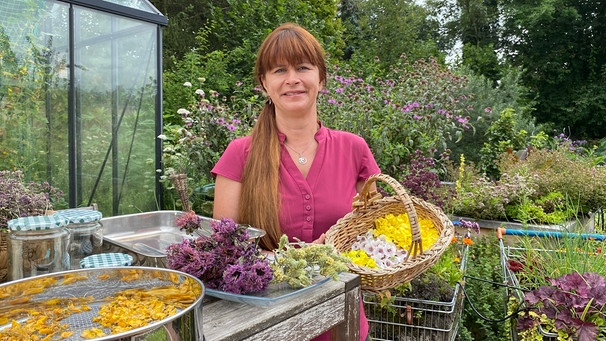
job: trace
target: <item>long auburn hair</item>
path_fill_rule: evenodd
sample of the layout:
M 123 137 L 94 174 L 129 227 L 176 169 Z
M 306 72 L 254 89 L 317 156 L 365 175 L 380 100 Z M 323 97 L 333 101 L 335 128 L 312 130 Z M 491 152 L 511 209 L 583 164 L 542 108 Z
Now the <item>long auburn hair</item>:
M 239 206 L 240 223 L 247 224 L 266 230 L 266 234 L 260 241 L 260 246 L 270 251 L 277 248 L 282 232 L 279 221 L 280 204 L 279 185 L 280 150 L 275 108 L 272 102 L 268 98 L 259 116 L 251 134 L 251 144 L 249 154 L 244 168 L 241 182 L 242 188 Z M 301 63 L 310 63 L 318 68 L 321 82 L 325 83 L 326 77 L 325 53 L 320 44 L 313 35 L 300 26 L 292 23 L 286 23 L 281 25 L 268 35 L 258 50 L 255 68 L 255 77 L 258 84 L 263 87 L 262 80 L 265 74 L 281 62 L 285 61 L 292 65 L 297 65 Z

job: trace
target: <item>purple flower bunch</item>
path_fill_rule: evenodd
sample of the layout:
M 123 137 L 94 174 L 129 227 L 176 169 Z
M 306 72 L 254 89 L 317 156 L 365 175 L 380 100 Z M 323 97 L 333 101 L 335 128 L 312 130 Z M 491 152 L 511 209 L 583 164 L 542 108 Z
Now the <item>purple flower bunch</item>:
M 246 226 L 236 224 L 233 220 L 225 218 L 224 219 L 211 221 L 212 232 L 211 236 L 201 236 L 197 238 L 185 238 L 182 242 L 170 245 L 167 249 L 167 266 L 172 269 L 184 272 L 201 279 L 208 288 L 239 294 L 265 291 L 273 277 L 273 273 L 267 259 L 261 256 L 256 243 L 249 241 L 249 235 Z
M 164 147 L 165 173 L 169 174 L 173 172 L 189 174 L 194 183 L 203 183 L 212 182 L 211 170 L 229 143 L 234 139 L 248 134 L 254 125 L 257 113 L 261 110 L 262 99 L 241 98 L 234 96 L 228 98 L 213 90 L 195 89 L 189 103 L 184 103 L 184 107 L 177 110 L 177 114 L 182 118 L 178 124 L 164 126 L 164 134 L 157 137 L 162 139 Z M 190 82 L 185 82 L 184 87 L 194 87 Z M 200 79 L 199 86 L 204 87 L 204 80 Z
M 480 227 L 478 222 L 473 221 L 469 221 L 464 219 L 460 219 L 459 224 L 460 228 L 467 229 L 468 233 L 465 237 L 470 237 L 469 233 L 472 231 L 479 235 L 480 231 Z
M 180 216 L 176 220 L 176 224 L 181 230 L 187 232 L 185 233 L 191 234 L 201 226 L 202 218 L 193 211 L 190 211 Z
M 23 172 L 19 171 L 0 171 L 0 228 L 5 228 L 8 221 L 20 217 L 38 215 L 43 215 L 45 211 L 53 209 L 53 203 L 55 203 L 63 197 L 63 192 L 52 186 L 46 182 L 41 183 L 25 181 Z
M 322 113 L 322 121 L 325 126 L 354 133 L 363 137 L 376 155 L 382 155 L 377 161 L 383 172 L 398 175 L 398 166 L 407 163 L 414 157 L 413 152 L 418 149 L 428 156 L 431 149 L 440 148 L 440 153 L 445 152 L 448 143 L 460 140 L 464 134 L 473 128 L 470 122 L 471 115 L 483 115 L 470 104 L 473 100 L 468 88 L 469 80 L 453 73 L 434 59 L 412 61 L 404 56 L 385 72 L 374 72 L 372 66 L 364 71 L 345 65 L 332 65 L 326 84 L 326 90 L 321 93 L 318 102 L 318 111 Z
M 441 166 L 436 163 L 436 159 L 424 156 L 422 151 L 417 149 L 414 153 L 412 159 L 406 164 L 400 166 L 403 174 L 401 184 L 408 190 L 411 195 L 418 197 L 435 205 L 443 209 L 449 199 L 456 194 L 453 190 L 443 186 L 438 175 L 438 170 Z M 445 154 L 440 154 L 439 161 L 445 162 L 449 156 Z M 430 150 L 430 153 L 434 153 L 436 150 Z

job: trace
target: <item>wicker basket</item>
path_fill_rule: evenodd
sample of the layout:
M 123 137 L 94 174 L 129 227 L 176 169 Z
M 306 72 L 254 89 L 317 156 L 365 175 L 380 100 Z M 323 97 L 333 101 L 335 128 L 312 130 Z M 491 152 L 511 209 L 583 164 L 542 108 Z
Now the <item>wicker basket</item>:
M 375 227 L 375 220 L 390 214 L 398 215 L 404 213 L 408 214 L 413 241 L 406 260 L 396 265 L 386 268 L 370 268 L 351 263 L 348 265 L 351 272 L 359 274 L 361 278 L 361 287 L 363 291 L 378 292 L 386 290 L 411 280 L 425 271 L 437 261 L 450 243 L 454 234 L 454 227 L 451 221 L 440 208 L 423 200 L 408 195 L 406 191 L 399 182 L 385 174 L 377 174 L 370 177 L 366 182 L 361 192 L 354 198 L 353 211 L 341 218 L 328 230 L 325 243 L 334 245 L 338 252 L 347 252 L 360 235 Z M 440 233 L 438 239 L 430 249 L 424 251 L 421 241 L 421 233 L 418 220 L 418 216 L 431 220 Z M 370 191 L 371 184 L 380 179 L 395 190 L 396 196 L 383 197 L 375 191 Z

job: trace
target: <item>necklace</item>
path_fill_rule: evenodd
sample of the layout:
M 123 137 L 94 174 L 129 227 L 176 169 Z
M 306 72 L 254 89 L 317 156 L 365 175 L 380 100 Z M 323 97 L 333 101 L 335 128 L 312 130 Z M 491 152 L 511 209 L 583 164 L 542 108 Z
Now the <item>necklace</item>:
M 309 142 L 302 152 L 299 152 L 294 149 L 285 142 L 284 141 L 284 145 L 299 155 L 298 159 L 297 160 L 299 164 L 303 165 L 307 164 L 308 161 L 306 157 L 303 156 L 303 154 L 308 148 L 310 144 Z

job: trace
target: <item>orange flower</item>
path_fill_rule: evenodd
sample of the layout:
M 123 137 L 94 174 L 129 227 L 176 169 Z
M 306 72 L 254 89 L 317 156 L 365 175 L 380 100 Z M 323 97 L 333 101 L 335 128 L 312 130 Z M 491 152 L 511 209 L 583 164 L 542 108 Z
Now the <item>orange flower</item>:
M 457 241 L 457 237 L 455 236 L 453 236 L 451 242 L 451 244 L 455 244 Z
M 466 245 L 471 245 L 469 246 L 473 245 L 473 242 L 471 238 L 467 238 L 467 237 L 463 239 L 463 243 Z

